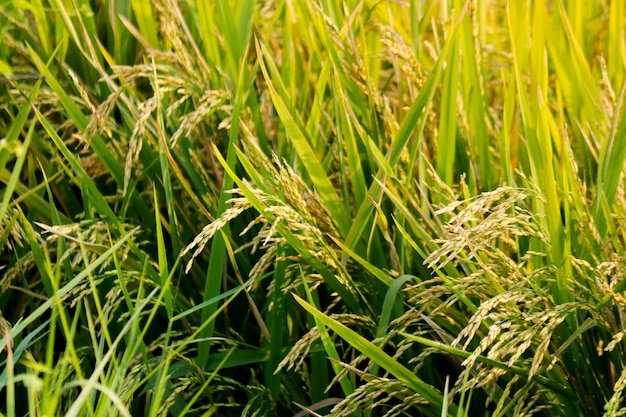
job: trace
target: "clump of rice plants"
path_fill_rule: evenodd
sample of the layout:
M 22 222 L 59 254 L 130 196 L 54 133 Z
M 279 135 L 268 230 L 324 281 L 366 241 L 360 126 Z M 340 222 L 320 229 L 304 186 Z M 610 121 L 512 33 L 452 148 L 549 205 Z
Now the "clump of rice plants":
M 625 414 L 624 225 L 626 209 L 623 175 L 626 136 L 624 2 L 458 0 L 378 2 L 366 0 L 66 1 L 6 2 L 0 10 L 0 394 L 0 416 L 44 415 L 395 416 L 617 416 Z

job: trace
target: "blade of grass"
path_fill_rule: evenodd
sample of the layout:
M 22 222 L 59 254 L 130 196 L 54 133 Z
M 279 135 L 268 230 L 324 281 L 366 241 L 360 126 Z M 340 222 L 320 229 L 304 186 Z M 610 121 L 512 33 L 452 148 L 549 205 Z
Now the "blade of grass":
M 317 328 L 323 345 L 327 355 L 331 361 L 331 365 L 337 376 L 343 370 L 339 364 L 341 360 L 336 348 L 323 322 L 315 316 L 313 316 Z M 316 295 L 310 291 L 302 270 L 300 270 L 303 286 L 310 305 L 315 309 L 319 309 L 319 300 Z M 346 397 L 354 392 L 354 387 L 348 378 L 344 376 L 339 382 L 343 392 Z M 321 399 L 314 399 L 314 400 L 318 401 Z
M 224 0 L 215 0 L 215 5 L 218 13 L 219 19 L 217 19 L 217 23 L 224 38 L 225 44 L 225 51 L 228 51 L 227 58 L 233 77 L 240 72 L 239 67 L 239 62 L 245 51 L 244 41 L 240 36 L 233 12 L 232 7 Z
M 284 335 L 285 323 L 285 319 L 287 312 L 286 298 L 283 294 L 283 287 L 286 277 L 285 275 L 287 263 L 284 259 L 286 250 L 282 244 L 277 248 L 275 266 L 272 279 L 273 285 L 273 290 L 268 301 L 268 307 L 271 303 L 271 309 L 269 308 L 266 317 L 268 323 L 271 339 L 268 347 L 270 352 L 268 360 L 263 369 L 264 373 L 264 380 L 275 404 L 277 402 L 280 388 L 281 374 L 275 372 L 281 360 L 281 354 L 285 347 Z
M 12 197 L 21 174 L 24 163 L 28 154 L 30 145 L 33 139 L 35 123 L 37 119 L 32 119 L 25 138 L 24 143 L 20 146 L 15 164 L 12 169 L 10 177 L 5 188 L 2 200 L 0 203 L 0 219 L 4 218 L 9 202 Z
M 481 44 L 473 32 L 473 25 L 479 26 L 476 10 L 465 16 L 461 24 L 459 37 L 462 50 L 462 71 L 460 71 L 462 93 L 470 130 L 470 135 L 467 139 L 470 143 L 472 151 L 472 159 L 478 160 L 478 172 L 479 176 L 478 183 L 482 189 L 488 190 L 496 186 L 495 182 L 494 173 L 490 166 L 490 138 L 487 130 L 482 75 L 482 57 Z
M 409 370 L 397 361 L 388 355 L 381 349 L 344 325 L 325 315 L 296 295 L 292 295 L 300 305 L 324 325 L 327 326 L 360 352 L 365 355 L 381 367 L 393 375 L 415 392 L 421 396 L 436 408 L 441 409 L 443 402 L 443 397 L 441 393 L 433 387 L 422 380 Z M 451 412 L 456 413 L 456 407 L 450 407 Z
M 427 120 L 426 114 L 438 86 L 444 64 L 450 52 L 451 46 L 457 32 L 455 26 L 448 38 L 440 55 L 427 81 L 420 91 L 401 124 L 400 128 L 390 147 L 388 155 L 389 164 L 394 168 L 415 129 L 416 135 L 416 147 L 420 147 L 424 128 Z M 345 241 L 347 247 L 355 248 L 363 233 L 364 229 L 372 215 L 375 207 L 366 198 L 360 206 Z M 369 188 L 368 195 L 377 202 L 382 191 L 378 182 L 374 182 Z M 375 178 L 382 178 L 378 173 Z
M 40 325 L 31 331 L 22 338 L 17 346 L 12 352 L 13 360 L 13 366 L 17 363 L 30 346 L 35 344 L 39 340 L 49 335 L 49 329 L 46 329 L 51 321 L 51 318 L 43 321 Z M 7 360 L 3 360 L 0 364 L 5 367 L 0 375 L 0 391 L 6 388 L 9 376 L 8 373 L 9 372 L 8 365 L 8 357 Z M 2 329 L 3 334 L 6 329 Z M 10 332 L 7 328 L 6 332 Z M 4 336 L 8 338 L 8 335 Z
M 439 125 L 438 150 L 436 165 L 437 172 L 447 185 L 452 185 L 455 165 L 457 134 L 457 99 L 459 71 L 459 52 L 457 36 L 449 36 L 453 39 L 450 46 L 450 52 L 446 59 L 446 66 L 442 71 L 441 101 Z M 456 3 L 455 14 L 460 12 L 458 6 L 458 0 Z M 456 19 L 452 19 L 451 26 L 455 24 Z M 451 31 L 452 33 L 456 32 L 453 27 Z M 464 27 L 461 23 L 460 27 Z
M 312 181 L 329 211 L 341 234 L 345 236 L 350 228 L 350 219 L 323 166 L 311 146 L 312 142 L 299 116 L 287 107 L 289 99 L 271 55 L 264 45 L 257 41 L 256 46 L 258 55 L 264 58 L 260 60 L 261 68 L 269 89 L 273 104 L 300 159 Z
M 402 336 L 408 339 L 416 342 L 462 358 L 467 358 L 472 354 L 461 349 L 450 346 L 446 344 L 434 341 L 428 339 L 403 332 L 400 332 Z M 525 369 L 515 366 L 511 366 L 505 363 L 494 360 L 478 354 L 476 361 L 507 371 L 509 373 L 521 376 L 525 378 L 529 378 L 529 373 Z M 567 387 L 560 385 L 545 377 L 540 375 L 535 375 L 530 377 L 538 383 L 545 386 L 554 391 L 559 393 L 564 396 L 571 399 L 577 397 Z
M 168 317 L 170 323 L 173 316 L 173 302 L 170 288 L 167 283 L 167 279 L 169 275 L 167 252 L 165 245 L 162 227 L 161 226 L 161 216 L 156 189 L 153 190 L 155 211 L 156 229 L 156 240 L 158 255 L 157 253 L 161 288 L 164 293 L 164 298 Z
M 152 3 L 141 0 L 131 0 L 130 3 L 140 32 L 144 39 L 148 41 L 152 47 L 159 48 L 160 43 L 159 41 L 157 23 Z
M 597 181 L 597 191 L 593 206 L 593 214 L 600 236 L 602 240 L 606 239 L 609 231 L 613 230 L 611 215 L 612 211 L 611 207 L 615 200 L 626 153 L 626 83 L 624 83 L 619 94 L 613 119 L 610 134 L 608 138 L 603 144 L 600 151 L 599 167 Z
M 31 123 L 23 145 L 19 143 L 19 136 L 22 131 L 31 112 L 31 106 L 23 106 L 18 113 L 9 130 L 5 138 L 6 144 L 0 150 L 0 172 L 4 172 L 10 153 L 9 149 L 15 148 L 17 153 L 17 158 L 8 181 L 6 182 L 6 186 L 0 207 L 0 219 L 4 218 L 9 202 L 16 188 L 33 137 L 34 119 Z M 42 80 L 40 80 L 35 84 L 28 99 L 30 103 L 34 102 L 40 88 Z
M 6 389 L 6 400 L 8 417 L 15 417 L 15 373 L 12 341 L 9 330 L 3 321 L 2 332 L 2 339 L 5 343 L 7 361 L 6 368 L 7 382 L 5 387 Z M 1 352 L 4 349 L 0 349 Z
M 607 61 L 609 76 L 612 82 L 614 91 L 618 89 L 623 85 L 626 60 L 625 53 L 625 43 L 623 35 L 625 26 L 624 17 L 625 4 L 624 0 L 614 0 L 610 2 L 609 23 L 607 45 Z
M 215 297 L 219 294 L 221 284 L 225 271 L 226 246 L 223 235 L 228 233 L 229 225 L 225 225 L 221 233 L 217 233 L 212 242 L 208 268 L 205 279 L 204 301 Z M 239 137 L 239 119 L 244 100 L 245 89 L 249 84 L 245 65 L 241 65 L 238 77 L 238 86 L 233 109 L 232 124 L 230 130 L 225 164 L 234 172 L 237 162 L 235 150 Z M 198 348 L 198 364 L 204 368 L 209 358 L 210 346 L 210 338 L 213 334 L 214 328 L 214 323 L 210 323 L 200 335 L 205 341 L 201 342 Z M 232 177 L 224 176 L 216 216 L 220 216 L 228 207 L 227 200 L 231 197 L 226 191 L 233 189 L 234 183 Z M 216 312 L 216 305 L 210 304 L 202 313 L 203 322 Z

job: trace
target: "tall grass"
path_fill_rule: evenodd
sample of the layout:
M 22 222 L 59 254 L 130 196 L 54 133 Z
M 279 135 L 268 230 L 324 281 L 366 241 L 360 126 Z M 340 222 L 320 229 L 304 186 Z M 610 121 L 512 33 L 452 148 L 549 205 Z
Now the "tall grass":
M 131 1 L 38 0 L 33 2 L 5 1 L 0 9 L 0 180 L 3 188 L 0 203 L 0 413 L 4 416 L 31 415 L 424 416 L 619 416 L 626 410 L 624 235 L 625 200 L 623 173 L 626 142 L 624 2 L 459 0 L 382 2 L 349 0 Z

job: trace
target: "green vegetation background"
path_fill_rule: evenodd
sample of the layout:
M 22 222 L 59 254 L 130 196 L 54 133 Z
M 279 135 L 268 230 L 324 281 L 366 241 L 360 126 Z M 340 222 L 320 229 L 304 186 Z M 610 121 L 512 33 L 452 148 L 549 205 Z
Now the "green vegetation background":
M 625 256 L 624 156 L 626 152 L 624 1 L 544 0 L 527 1 L 223 0 L 3 0 L 0 5 L 0 408 L 1 416 L 292 416 L 615 416 L 626 415 Z

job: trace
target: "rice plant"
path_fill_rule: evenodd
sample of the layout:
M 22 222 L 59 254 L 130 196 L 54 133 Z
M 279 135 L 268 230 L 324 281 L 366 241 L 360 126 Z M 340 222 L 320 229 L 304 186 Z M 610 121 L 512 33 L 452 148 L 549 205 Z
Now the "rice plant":
M 273 0 L 157 1 L 7 0 L 0 6 L 0 335 L 0 415 L 10 417 L 26 415 L 379 416 L 618 416 L 626 414 L 624 227 L 626 208 L 623 175 L 626 131 L 624 1 L 371 0 Z

